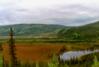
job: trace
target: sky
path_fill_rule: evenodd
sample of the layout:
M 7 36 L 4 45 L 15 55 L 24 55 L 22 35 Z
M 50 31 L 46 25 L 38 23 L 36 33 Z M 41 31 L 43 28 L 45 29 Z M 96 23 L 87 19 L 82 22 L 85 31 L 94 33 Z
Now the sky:
M 37 24 L 57 24 L 69 26 L 76 26 L 83 25 L 87 24 L 92 23 L 99 20 L 99 0 L 0 0 L 0 25 L 4 25 L 17 24 L 24 24 L 22 23 L 28 24 L 32 24 L 30 23 Z

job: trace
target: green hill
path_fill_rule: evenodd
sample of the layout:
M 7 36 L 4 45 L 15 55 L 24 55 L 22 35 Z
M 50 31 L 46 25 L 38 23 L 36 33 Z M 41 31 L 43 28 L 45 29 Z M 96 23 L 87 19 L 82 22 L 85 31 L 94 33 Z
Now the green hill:
M 50 25 L 44 24 L 18 24 L 14 25 L 10 25 L 4 26 L 0 26 L 0 36 L 8 36 L 9 32 L 9 28 L 11 27 L 15 30 L 14 31 L 15 34 L 13 35 L 18 36 L 38 36 L 46 34 L 53 33 L 59 29 L 61 29 L 65 27 L 66 26 L 58 25 L 54 25 L 48 24 Z
M 99 20 L 98 22 L 89 24 L 83 26 L 75 27 L 68 27 L 60 25 L 56 25 L 48 24 L 49 25 L 45 24 L 18 24 L 14 25 L 0 26 L 0 36 L 8 36 L 9 32 L 9 28 L 12 27 L 14 30 L 14 35 L 17 36 L 23 36 L 28 37 L 26 36 L 35 37 L 47 37 L 45 38 L 50 37 L 58 37 L 59 39 L 72 40 L 95 40 L 99 39 Z
M 96 40 L 99 39 L 99 21 L 97 21 L 96 23 L 91 23 L 91 24 L 88 24 L 83 26 L 79 26 L 79 27 L 73 27 L 67 30 L 64 29 L 64 30 L 62 29 L 62 30 L 60 30 L 61 32 L 58 32 L 58 34 L 60 34 L 60 37 L 67 39 L 67 40 Z M 61 36 L 62 35 L 62 36 Z

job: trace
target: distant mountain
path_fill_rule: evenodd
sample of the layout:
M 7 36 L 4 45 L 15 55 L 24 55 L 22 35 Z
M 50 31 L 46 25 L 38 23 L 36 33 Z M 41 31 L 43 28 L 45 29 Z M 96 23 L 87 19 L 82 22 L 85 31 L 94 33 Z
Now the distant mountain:
M 14 35 L 17 36 L 23 36 L 28 37 L 28 36 L 32 37 L 36 37 L 41 38 L 39 37 L 43 38 L 42 37 L 48 38 L 46 37 L 54 37 L 52 38 L 57 37 L 60 39 L 71 40 L 95 40 L 99 39 L 99 21 L 97 21 L 97 22 L 89 24 L 83 26 L 73 27 L 69 27 L 61 25 L 57 25 L 45 24 L 18 24 L 14 25 L 0 26 L 0 36 L 8 36 L 9 34 L 9 29 L 11 26 L 14 30 Z
M 66 30 L 65 29 L 59 30 L 61 31 L 57 34 L 61 35 L 59 36 L 68 40 L 95 40 L 99 39 L 99 21 L 97 21 L 97 22 L 89 24 L 83 26 L 75 27 L 71 27 L 70 29 Z
M 54 25 L 48 24 L 50 25 L 44 24 L 17 24 L 15 25 L 10 25 L 4 26 L 0 26 L 0 36 L 8 36 L 9 34 L 9 29 L 11 26 L 14 30 L 14 35 L 17 36 L 41 36 L 42 34 L 42 36 L 46 35 L 46 36 L 54 33 L 59 30 L 63 28 L 65 28 L 65 26 L 59 25 Z

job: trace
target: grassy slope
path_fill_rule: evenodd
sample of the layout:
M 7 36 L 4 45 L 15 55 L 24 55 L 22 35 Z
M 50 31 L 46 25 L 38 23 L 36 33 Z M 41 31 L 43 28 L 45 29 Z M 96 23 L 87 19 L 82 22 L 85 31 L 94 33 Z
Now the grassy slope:
M 63 34 L 61 35 L 67 39 L 72 40 L 77 40 L 75 39 L 80 40 L 95 40 L 99 39 L 99 22 L 94 23 L 83 26 L 77 27 L 73 27 L 67 31 L 65 31 L 63 30 L 60 34 Z M 62 33 L 62 32 L 63 32 L 64 33 Z
M 15 25 L 1 26 L 0 27 L 0 34 L 1 36 L 5 36 L 8 35 L 9 31 L 9 28 L 12 27 L 14 28 L 15 35 L 17 36 L 21 35 L 22 36 L 28 35 L 35 36 L 41 35 L 42 34 L 43 36 L 45 32 L 47 35 L 48 35 L 52 33 L 53 32 L 58 31 L 56 30 L 61 29 L 65 27 L 66 26 L 58 25 L 52 25 L 48 24 L 50 25 L 44 24 L 17 24 Z

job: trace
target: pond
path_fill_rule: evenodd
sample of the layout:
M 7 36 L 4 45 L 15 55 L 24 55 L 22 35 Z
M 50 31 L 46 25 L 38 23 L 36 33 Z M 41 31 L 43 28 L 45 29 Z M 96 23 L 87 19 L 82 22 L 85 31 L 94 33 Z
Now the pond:
M 90 50 L 82 50 L 80 51 L 69 51 L 64 53 L 60 55 L 60 59 L 64 61 L 73 59 L 78 58 L 82 56 L 94 53 L 99 52 L 99 50 L 92 50 L 94 51 Z

